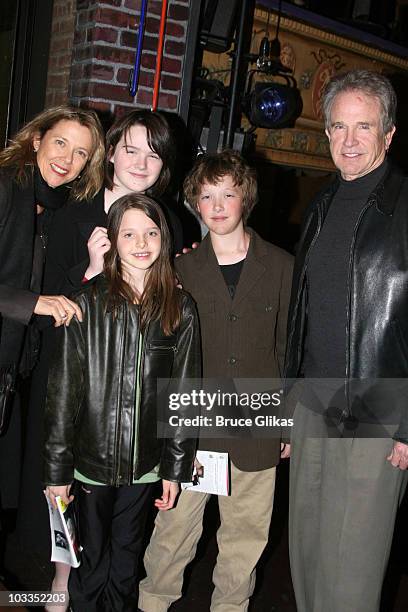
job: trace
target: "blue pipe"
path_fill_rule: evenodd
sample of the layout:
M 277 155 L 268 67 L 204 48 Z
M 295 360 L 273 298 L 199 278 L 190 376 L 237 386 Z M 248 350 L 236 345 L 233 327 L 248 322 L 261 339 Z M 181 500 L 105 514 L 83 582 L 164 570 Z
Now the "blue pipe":
M 135 60 L 134 68 L 131 73 L 131 79 L 129 85 L 130 96 L 134 97 L 137 91 L 140 71 L 143 38 L 144 32 L 146 15 L 147 5 L 148 0 L 142 0 L 138 33 L 138 39 Z

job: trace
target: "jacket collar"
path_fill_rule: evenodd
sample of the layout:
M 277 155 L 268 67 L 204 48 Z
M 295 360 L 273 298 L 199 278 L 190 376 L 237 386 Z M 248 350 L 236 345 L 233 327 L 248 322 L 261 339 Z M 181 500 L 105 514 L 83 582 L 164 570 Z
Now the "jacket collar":
M 399 199 L 400 192 L 402 188 L 405 178 L 400 169 L 389 164 L 387 171 L 382 181 L 378 185 L 370 197 L 378 210 L 384 214 L 391 216 Z
M 256 233 L 250 228 L 245 228 L 250 236 L 250 241 L 248 250 L 237 287 L 235 295 L 232 301 L 229 293 L 222 273 L 213 249 L 209 233 L 205 237 L 195 254 L 196 258 L 198 273 L 205 278 L 205 283 L 210 283 L 214 291 L 226 302 L 234 307 L 242 301 L 257 283 L 266 270 L 261 260 L 267 253 L 265 245 Z
M 388 215 L 392 215 L 399 197 L 400 192 L 405 178 L 400 169 L 389 163 L 384 176 L 369 196 L 367 202 L 376 206 L 377 210 L 382 213 Z M 321 195 L 319 199 L 319 204 L 324 217 L 327 212 L 333 197 L 339 186 L 339 181 L 337 177 Z
M 265 265 L 260 261 L 267 253 L 266 246 L 253 230 L 246 228 L 250 236 L 250 242 L 246 258 L 237 287 L 233 302 L 234 306 L 240 304 L 252 290 L 254 287 L 260 280 L 266 270 Z

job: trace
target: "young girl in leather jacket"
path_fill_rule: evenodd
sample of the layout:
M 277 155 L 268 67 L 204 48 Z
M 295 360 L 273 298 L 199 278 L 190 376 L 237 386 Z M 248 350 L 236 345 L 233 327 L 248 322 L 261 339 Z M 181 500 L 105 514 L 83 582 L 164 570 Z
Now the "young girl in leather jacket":
M 201 360 L 197 314 L 192 299 L 175 285 L 170 258 L 170 234 L 161 209 L 153 200 L 142 194 L 125 195 L 112 205 L 108 217 L 108 234 L 111 245 L 105 257 L 104 273 L 77 294 L 76 299 L 83 313 L 83 323 L 75 320 L 60 333 L 49 377 L 45 420 L 44 473 L 47 495 L 53 505 L 58 494 L 66 504 L 72 501 L 71 487 L 74 479 L 78 484 L 75 497 L 78 510 L 80 543 L 83 547 L 82 564 L 70 575 L 69 592 L 74 612 L 111 611 L 120 612 L 137 608 L 137 567 L 142 545 L 145 520 L 154 482 L 162 478 L 162 496 L 154 502 L 161 512 L 173 507 L 180 481 L 190 480 L 196 443 L 176 431 L 171 439 L 161 440 L 157 436 L 156 378 L 172 378 L 172 386 L 176 379 L 200 377 Z
M 112 204 L 122 196 L 132 193 L 145 193 L 157 200 L 165 195 L 169 184 L 175 153 L 175 146 L 170 128 L 163 114 L 145 109 L 136 109 L 115 120 L 106 136 L 105 174 L 103 184 L 100 180 L 98 189 L 92 195 L 77 201 L 72 199 L 54 215 L 47 245 L 47 257 L 44 274 L 44 292 L 48 295 L 63 294 L 69 296 L 80 289 L 84 278 L 93 280 L 103 269 L 104 256 L 110 246 L 107 234 L 107 214 Z M 49 532 L 48 512 L 40 486 L 42 480 L 40 455 L 43 435 L 43 421 L 48 373 L 55 344 L 55 331 L 50 324 L 41 333 L 41 350 L 39 354 L 39 362 L 33 373 L 31 382 L 28 415 L 28 431 L 24 460 L 18 519 L 18 529 L 20 538 L 45 561 L 49 556 L 48 536 Z M 182 228 L 174 212 L 164 202 L 159 202 L 172 234 L 174 248 L 182 249 Z M 69 567 L 57 562 L 55 574 L 51 587 L 52 591 L 66 591 L 69 574 Z M 66 612 L 61 607 L 49 604 L 46 612 Z M 33 506 L 37 515 L 37 522 L 34 530 L 32 523 Z

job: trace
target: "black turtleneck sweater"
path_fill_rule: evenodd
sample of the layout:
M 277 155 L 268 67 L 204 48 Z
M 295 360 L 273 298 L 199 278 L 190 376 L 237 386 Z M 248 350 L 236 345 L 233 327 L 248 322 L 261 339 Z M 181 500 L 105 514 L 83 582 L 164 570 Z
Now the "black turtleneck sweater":
M 320 233 L 311 252 L 307 272 L 308 303 L 307 312 L 307 325 L 304 360 L 302 369 L 306 378 L 344 378 L 346 363 L 346 329 L 348 302 L 348 281 L 350 250 L 356 225 L 369 196 L 384 176 L 387 166 L 386 161 L 369 174 L 351 181 L 346 181 L 340 177 L 338 189 L 333 198 Z

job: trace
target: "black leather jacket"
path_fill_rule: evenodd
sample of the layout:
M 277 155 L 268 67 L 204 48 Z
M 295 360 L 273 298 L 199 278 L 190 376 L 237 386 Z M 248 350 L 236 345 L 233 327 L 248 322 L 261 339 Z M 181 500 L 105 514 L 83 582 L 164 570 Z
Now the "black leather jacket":
M 69 327 L 57 330 L 59 337 L 49 376 L 45 419 L 44 482 L 50 485 L 62 485 L 72 482 L 75 467 L 89 478 L 111 485 L 130 484 L 158 464 L 161 478 L 179 482 L 191 479 L 196 442 L 185 438 L 176 430 L 172 439 L 157 439 L 156 378 L 198 378 L 201 374 L 201 356 L 197 313 L 191 297 L 181 291 L 182 322 L 173 335 L 165 336 L 158 321 L 152 322 L 143 336 L 143 343 L 139 386 L 137 382 L 137 357 L 140 338 L 138 306 L 123 304 L 116 319 L 104 310 L 107 286 L 106 279 L 101 275 L 93 285 L 86 286 L 75 298 L 83 313 L 83 323 L 73 319 Z M 140 391 L 139 403 L 136 391 L 138 386 Z
M 408 378 L 408 179 L 396 169 L 389 166 L 384 177 L 370 196 L 356 224 L 349 259 L 349 271 L 346 356 L 346 379 Z M 295 379 L 301 375 L 307 316 L 307 297 L 306 274 L 310 250 L 317 238 L 338 185 L 336 180 L 328 189 L 320 194 L 309 210 L 305 220 L 296 258 L 288 323 L 288 339 L 285 370 L 286 379 Z M 408 438 L 408 406 L 402 412 L 402 419 L 395 437 L 405 442 Z

